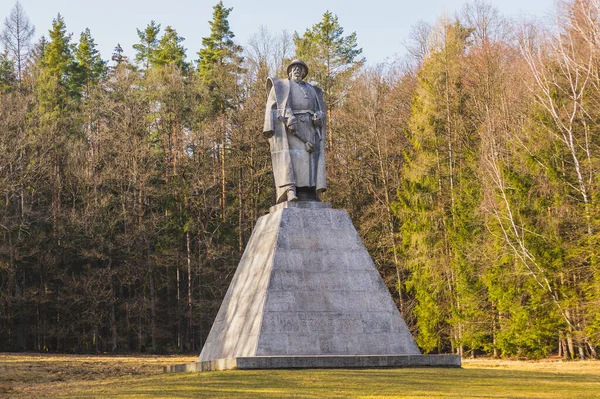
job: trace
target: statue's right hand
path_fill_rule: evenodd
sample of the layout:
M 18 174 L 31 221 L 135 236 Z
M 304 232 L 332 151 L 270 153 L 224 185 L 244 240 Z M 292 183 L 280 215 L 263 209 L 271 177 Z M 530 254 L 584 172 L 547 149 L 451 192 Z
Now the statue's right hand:
M 263 134 L 266 139 L 270 139 L 274 134 L 274 131 L 272 130 L 267 130 L 269 131 L 264 131 Z
M 287 119 L 287 126 L 290 131 L 294 132 L 296 129 L 297 118 L 294 116 L 292 116 Z

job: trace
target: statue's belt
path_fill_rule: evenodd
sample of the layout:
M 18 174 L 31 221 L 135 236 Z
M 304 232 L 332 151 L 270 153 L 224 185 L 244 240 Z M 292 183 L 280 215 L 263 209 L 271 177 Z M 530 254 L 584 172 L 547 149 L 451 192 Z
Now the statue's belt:
M 312 116 L 316 115 L 315 114 L 315 111 L 311 110 L 288 110 L 288 112 L 291 111 L 291 113 L 295 116 L 299 116 L 301 121 L 305 121 L 305 118 L 302 118 L 301 115 L 305 115 L 308 114 Z M 320 128 L 316 128 L 316 132 L 319 139 L 320 140 L 322 140 L 322 133 Z M 281 114 L 278 118 L 278 119 L 284 122 L 285 122 L 286 118 L 282 115 Z M 281 113 L 282 109 L 278 109 L 279 113 Z M 283 109 L 284 113 L 285 115 L 285 109 L 284 111 Z
M 292 110 L 292 113 L 295 115 L 307 114 L 307 113 L 314 116 L 315 112 L 311 110 Z
M 292 114 L 297 117 L 300 121 L 305 122 L 308 120 L 312 120 L 314 118 L 315 112 L 311 110 L 292 110 Z M 319 137 L 321 136 L 319 130 Z
M 306 114 L 315 115 L 316 112 L 312 110 L 294 110 L 284 109 L 280 108 L 279 110 L 278 108 L 278 117 L 282 117 L 290 113 L 294 115 L 299 115 Z

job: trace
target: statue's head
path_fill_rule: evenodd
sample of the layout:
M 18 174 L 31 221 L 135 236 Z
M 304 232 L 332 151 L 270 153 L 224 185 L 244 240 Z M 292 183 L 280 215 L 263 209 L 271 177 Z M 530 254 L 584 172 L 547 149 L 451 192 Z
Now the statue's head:
M 293 80 L 299 81 L 303 79 L 307 76 L 308 72 L 308 68 L 306 64 L 301 60 L 295 59 L 288 65 L 287 69 L 288 77 Z

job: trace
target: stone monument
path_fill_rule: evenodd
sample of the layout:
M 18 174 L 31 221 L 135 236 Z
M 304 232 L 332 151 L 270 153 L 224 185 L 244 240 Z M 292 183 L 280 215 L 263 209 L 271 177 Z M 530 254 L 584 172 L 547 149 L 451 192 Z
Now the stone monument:
M 460 357 L 453 355 L 422 355 L 350 219 L 344 210 L 332 209 L 330 203 L 321 202 L 318 195 L 326 190 L 324 152 L 326 125 L 326 109 L 321 89 L 303 81 L 309 69 L 301 60 L 294 60 L 287 68 L 289 79 L 268 78 L 267 85 L 268 96 L 263 134 L 269 139 L 276 190 L 276 205 L 272 206 L 269 213 L 259 218 L 197 362 L 168 367 L 164 371 L 199 371 L 224 369 L 393 367 L 434 366 L 447 367 L 461 367 Z

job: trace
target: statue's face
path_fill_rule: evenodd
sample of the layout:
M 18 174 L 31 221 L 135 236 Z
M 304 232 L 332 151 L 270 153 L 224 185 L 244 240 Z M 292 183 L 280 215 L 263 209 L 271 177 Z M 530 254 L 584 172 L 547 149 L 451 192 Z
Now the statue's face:
M 289 78 L 298 81 L 302 80 L 302 78 L 304 74 L 304 68 L 303 66 L 299 64 L 294 64 L 296 65 L 293 65 L 290 71 Z

